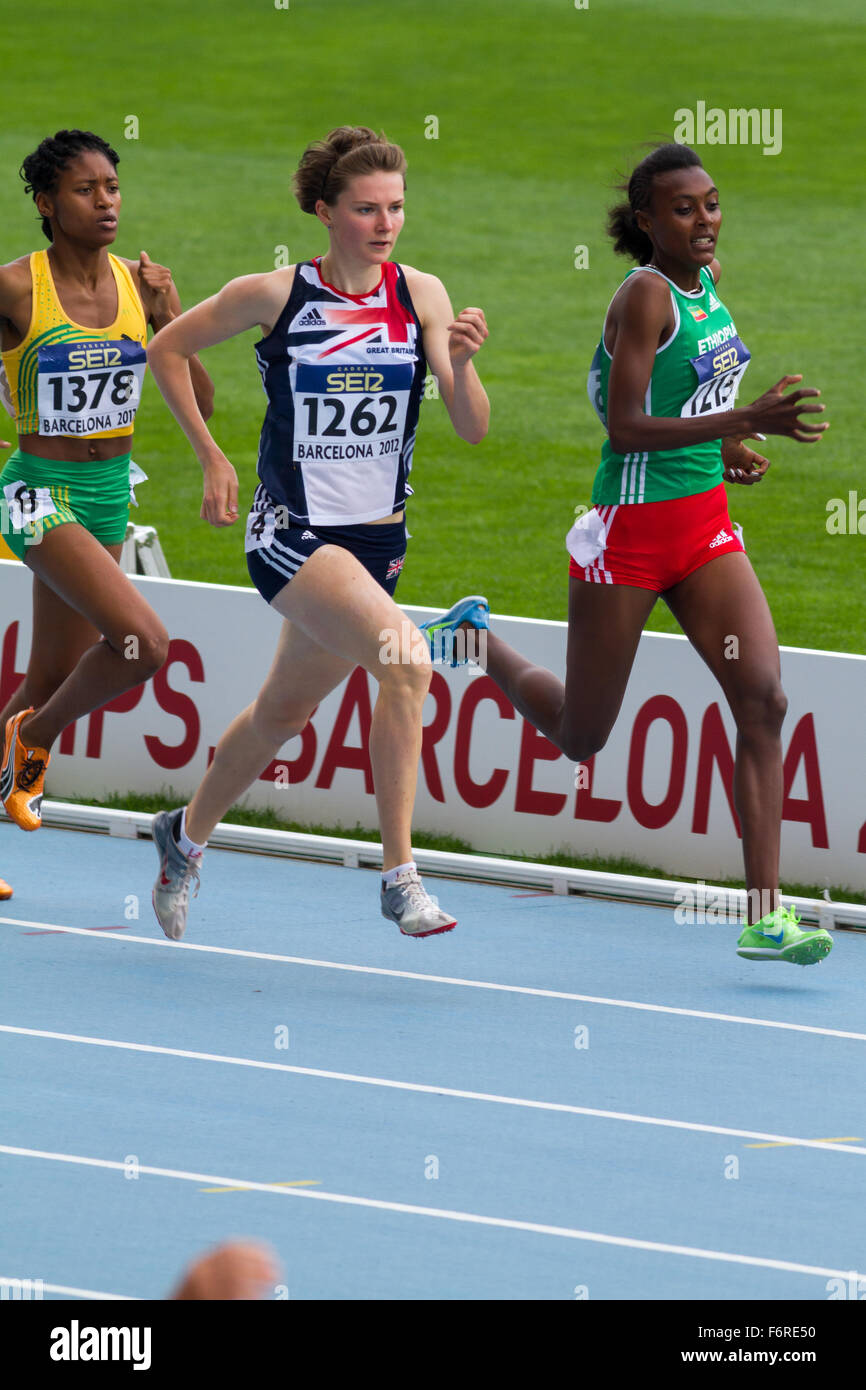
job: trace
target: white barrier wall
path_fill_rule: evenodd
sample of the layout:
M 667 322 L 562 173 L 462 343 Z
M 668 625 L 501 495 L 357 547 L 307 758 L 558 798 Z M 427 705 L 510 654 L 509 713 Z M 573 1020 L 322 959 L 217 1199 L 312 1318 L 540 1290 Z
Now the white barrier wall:
M 607 746 L 581 773 L 516 713 L 503 695 L 478 668 L 436 668 L 424 715 L 426 729 L 414 823 L 420 828 L 456 834 L 478 849 L 534 854 L 563 850 L 573 854 L 628 855 L 674 874 L 712 880 L 742 874 L 742 860 L 731 795 L 734 727 L 715 682 L 684 637 L 644 634 L 618 723 Z M 54 798 L 173 788 L 185 796 L 197 786 L 223 728 L 253 697 L 268 668 L 280 621 L 253 590 L 140 577 L 133 580 L 158 613 L 172 636 L 168 660 L 155 679 L 66 730 L 53 753 L 45 791 Z M 840 884 L 861 890 L 866 875 L 866 746 L 861 732 L 866 692 L 866 657 L 787 648 L 782 653 L 782 675 L 790 706 L 783 731 L 785 791 L 782 855 L 783 881 Z M 302 736 L 291 741 L 249 793 L 248 803 L 305 823 L 376 826 L 373 784 L 366 744 L 376 683 L 359 669 L 319 707 Z M 21 564 L 0 560 L 0 708 L 25 670 L 30 642 L 31 576 Z M 527 656 L 561 674 L 564 668 L 565 623 L 495 617 L 495 630 Z M 407 607 L 406 612 L 419 622 L 434 610 Z

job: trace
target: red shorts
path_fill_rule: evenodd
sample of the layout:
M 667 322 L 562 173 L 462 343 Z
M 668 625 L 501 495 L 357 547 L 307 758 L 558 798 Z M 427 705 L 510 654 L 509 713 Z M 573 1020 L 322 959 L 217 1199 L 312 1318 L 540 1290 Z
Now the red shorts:
M 721 484 L 708 492 L 650 503 L 601 505 L 586 513 L 569 533 L 566 544 L 571 556 L 569 575 L 587 582 L 629 585 L 663 593 L 714 558 L 729 552 L 744 551 L 744 547 L 729 518 L 725 486 Z

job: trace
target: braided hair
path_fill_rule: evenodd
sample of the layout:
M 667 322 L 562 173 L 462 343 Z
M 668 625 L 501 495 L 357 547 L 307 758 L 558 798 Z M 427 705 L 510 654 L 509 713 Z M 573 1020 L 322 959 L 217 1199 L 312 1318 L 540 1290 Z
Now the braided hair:
M 637 224 L 636 213 L 651 207 L 653 184 L 656 175 L 679 169 L 704 166 L 698 154 L 688 146 L 674 143 L 664 143 L 655 147 L 636 167 L 628 180 L 617 186 L 619 192 L 626 193 L 626 200 L 609 209 L 607 221 L 607 233 L 613 240 L 615 253 L 627 256 L 643 266 L 652 259 L 653 247 L 651 239 Z
M 93 132 L 72 129 L 59 131 L 52 137 L 46 137 L 39 145 L 36 150 L 25 158 L 18 173 L 25 183 L 25 192 L 32 195 L 35 201 L 37 194 L 54 192 L 59 182 L 60 175 L 77 156 L 85 151 L 94 151 L 103 154 L 116 168 L 119 162 L 119 156 L 109 144 Z M 52 234 L 49 218 L 41 217 L 42 232 L 51 242 Z

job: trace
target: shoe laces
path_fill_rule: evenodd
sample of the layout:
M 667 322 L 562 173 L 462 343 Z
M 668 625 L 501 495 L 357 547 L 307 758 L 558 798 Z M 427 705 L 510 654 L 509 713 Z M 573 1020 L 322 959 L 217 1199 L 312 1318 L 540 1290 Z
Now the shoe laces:
M 175 890 L 175 896 L 184 901 L 188 900 L 191 885 L 193 885 L 193 897 L 198 897 L 200 885 L 199 865 L 187 857 L 182 872 L 181 880 Z M 165 876 L 165 865 L 162 872 Z
M 16 778 L 16 784 L 20 790 L 25 791 L 30 789 L 44 772 L 47 764 L 43 759 L 35 758 L 29 758 L 19 771 Z
M 421 911 L 431 905 L 431 900 L 421 880 L 417 870 L 408 870 L 405 874 L 398 877 L 396 882 L 400 887 L 411 908 L 417 911 Z

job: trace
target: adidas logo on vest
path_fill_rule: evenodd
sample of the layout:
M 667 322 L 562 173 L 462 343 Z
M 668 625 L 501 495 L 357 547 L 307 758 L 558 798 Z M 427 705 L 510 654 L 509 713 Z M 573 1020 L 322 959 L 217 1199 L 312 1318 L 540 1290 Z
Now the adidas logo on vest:
M 310 326 L 323 328 L 328 327 L 324 318 L 315 307 L 314 307 L 298 321 L 296 327 L 301 328 Z

